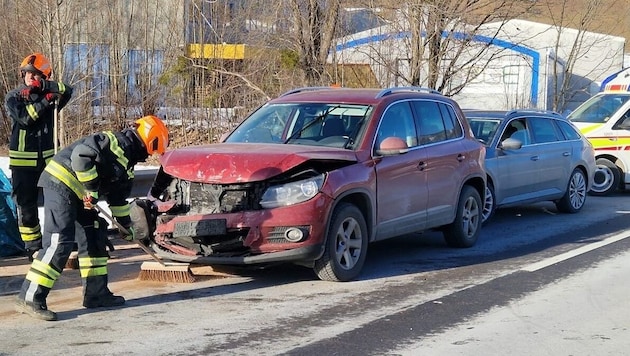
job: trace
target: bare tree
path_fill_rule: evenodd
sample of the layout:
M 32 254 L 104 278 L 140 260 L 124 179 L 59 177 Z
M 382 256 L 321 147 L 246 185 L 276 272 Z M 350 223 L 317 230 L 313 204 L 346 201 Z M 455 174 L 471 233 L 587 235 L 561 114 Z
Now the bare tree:
M 295 42 L 295 48 L 298 54 L 299 62 L 299 68 L 303 72 L 306 82 L 310 85 L 318 85 L 330 83 L 330 79 L 325 77 L 325 72 L 324 67 L 328 57 L 328 53 L 332 46 L 336 33 L 337 26 L 339 18 L 340 4 L 341 0 L 289 0 L 293 13 L 293 30 Z
M 585 80 L 586 77 L 602 77 L 620 69 L 614 57 L 620 58 L 622 54 L 610 49 L 602 40 L 601 36 L 593 35 L 591 31 L 600 30 L 604 32 L 608 30 L 603 27 L 601 20 L 604 16 L 613 17 L 612 22 L 622 21 L 624 14 L 609 11 L 611 5 L 614 9 L 616 4 L 601 0 L 561 0 L 553 3 L 547 3 L 540 5 L 543 16 L 548 18 L 556 31 L 556 37 L 554 52 L 563 58 L 562 62 L 558 57 L 554 57 L 552 83 L 553 91 L 550 105 L 551 109 L 562 112 L 570 108 L 571 102 L 577 97 L 578 102 L 582 101 L 589 95 L 588 91 L 592 84 L 592 80 Z M 585 71 L 576 67 L 579 62 L 589 61 L 589 56 L 599 63 L 610 63 L 609 67 L 603 66 L 598 66 L 597 70 L 590 67 Z M 569 45 L 562 46 L 562 38 L 571 38 Z M 617 0 L 617 6 L 622 7 L 622 3 Z

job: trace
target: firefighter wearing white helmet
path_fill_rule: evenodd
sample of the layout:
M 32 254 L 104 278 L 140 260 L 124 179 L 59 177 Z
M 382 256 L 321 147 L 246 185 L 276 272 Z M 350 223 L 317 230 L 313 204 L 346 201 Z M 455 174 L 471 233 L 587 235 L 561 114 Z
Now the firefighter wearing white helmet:
M 45 224 L 43 231 L 43 248 L 36 256 L 26 276 L 16 303 L 16 310 L 44 320 L 57 320 L 57 314 L 47 308 L 46 297 L 63 270 L 76 240 L 78 247 L 79 270 L 83 281 L 83 306 L 87 308 L 110 307 L 119 306 L 125 303 L 125 299 L 112 293 L 107 286 L 107 224 L 93 208 L 101 197 L 109 204 L 112 215 L 131 235 L 120 236 L 131 242 L 135 235 L 130 216 L 130 206 L 126 199 L 130 196 L 134 175 L 134 167 L 136 163 L 145 161 L 151 154 L 163 154 L 168 146 L 168 130 L 162 121 L 154 116 L 146 116 L 137 120 L 134 126 L 118 132 L 108 131 L 91 135 L 77 141 L 57 153 L 46 167 L 39 181 L 39 186 L 43 187 L 44 195 Z
M 12 172 L 12 197 L 17 207 L 19 231 L 29 257 L 36 251 L 41 248 L 41 230 L 38 213 L 38 193 L 37 182 L 46 162 L 50 160 L 54 153 L 54 110 L 63 108 L 71 98 L 72 88 L 67 84 L 50 80 L 52 69 L 49 61 L 42 53 L 34 53 L 25 57 L 21 63 L 19 68 L 23 83 L 5 96 L 5 105 L 8 115 L 12 120 L 12 130 L 9 150 L 10 168 Z M 55 102 L 59 104 L 55 109 Z

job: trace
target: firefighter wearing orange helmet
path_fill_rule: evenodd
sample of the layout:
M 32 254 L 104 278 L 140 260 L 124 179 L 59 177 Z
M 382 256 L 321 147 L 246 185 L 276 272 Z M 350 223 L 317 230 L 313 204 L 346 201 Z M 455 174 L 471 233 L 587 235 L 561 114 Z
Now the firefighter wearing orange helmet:
M 162 121 L 153 115 L 137 119 L 134 126 L 118 132 L 108 131 L 91 135 L 76 141 L 56 154 L 46 167 L 39 181 L 39 186 L 43 187 L 45 218 L 43 237 L 43 248 L 36 256 L 26 276 L 17 300 L 16 310 L 42 320 L 57 320 L 57 314 L 47 308 L 46 297 L 63 270 L 70 255 L 76 238 L 80 274 L 83 282 L 83 307 L 90 308 L 119 306 L 125 303 L 125 298 L 112 294 L 107 285 L 107 224 L 93 208 L 100 198 L 106 199 L 113 217 L 132 235 L 120 236 L 126 240 L 133 241 L 135 233 L 130 216 L 130 206 L 126 199 L 130 197 L 136 163 L 145 161 L 152 154 L 163 154 L 168 146 L 168 130 Z
M 26 248 L 29 257 L 37 250 L 41 248 L 42 236 L 38 213 L 38 193 L 37 182 L 46 164 L 54 154 L 54 111 L 63 108 L 71 98 L 72 89 L 69 85 L 59 82 L 49 80 L 52 70 L 49 60 L 42 53 L 33 53 L 24 58 L 20 65 L 20 73 L 24 83 L 8 93 L 5 98 L 5 106 L 9 116 L 12 120 L 12 130 L 9 150 L 10 168 L 12 172 L 12 197 L 17 207 L 19 231 Z

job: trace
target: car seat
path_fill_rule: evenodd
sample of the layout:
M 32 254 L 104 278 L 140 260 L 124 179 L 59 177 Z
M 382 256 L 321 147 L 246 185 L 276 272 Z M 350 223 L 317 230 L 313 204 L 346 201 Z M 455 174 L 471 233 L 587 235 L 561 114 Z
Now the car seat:
M 342 118 L 330 118 L 325 120 L 323 124 L 322 131 L 322 137 L 339 136 L 344 136 L 346 133 L 344 124 Z

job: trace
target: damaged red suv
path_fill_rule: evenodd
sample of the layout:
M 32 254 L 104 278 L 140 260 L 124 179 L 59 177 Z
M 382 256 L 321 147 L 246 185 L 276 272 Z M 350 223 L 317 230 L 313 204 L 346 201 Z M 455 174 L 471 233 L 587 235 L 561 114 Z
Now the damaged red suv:
M 481 227 L 482 200 L 485 188 L 484 147 L 473 136 L 461 110 L 453 100 L 427 88 L 407 87 L 383 89 L 313 88 L 296 89 L 268 102 L 252 113 L 220 143 L 177 149 L 164 154 L 154 188 L 160 187 L 156 225 L 150 243 L 160 257 L 171 260 L 209 265 L 247 265 L 289 262 L 313 268 L 320 280 L 347 281 L 356 278 L 361 272 L 370 242 L 430 229 L 439 229 L 450 247 L 468 247 L 475 244 Z

